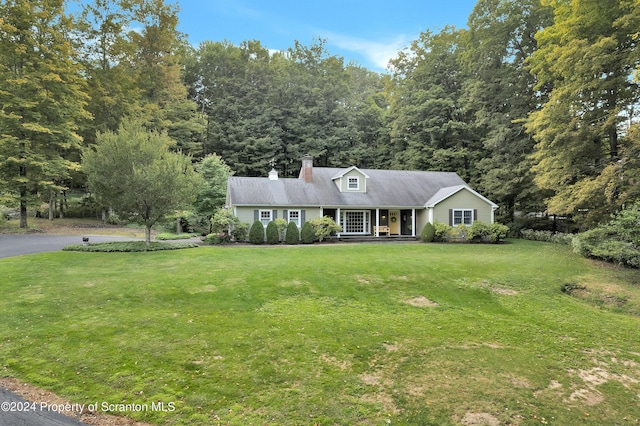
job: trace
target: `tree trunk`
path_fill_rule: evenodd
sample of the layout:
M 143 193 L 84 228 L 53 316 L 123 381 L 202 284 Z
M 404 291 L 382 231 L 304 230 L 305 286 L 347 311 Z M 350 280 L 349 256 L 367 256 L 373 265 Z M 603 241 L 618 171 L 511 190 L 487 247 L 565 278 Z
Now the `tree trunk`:
M 101 214 L 103 224 L 106 224 L 107 220 L 107 210 L 103 206 Z
M 181 219 L 179 216 L 176 220 L 176 234 L 181 234 L 183 232 L 181 223 Z
M 20 228 L 27 228 L 27 192 L 25 187 L 21 188 L 20 197 Z
M 54 194 L 53 189 L 50 188 L 49 195 L 49 219 L 51 222 L 54 218 Z
M 62 219 L 64 218 L 64 211 L 66 199 L 66 194 L 63 190 L 62 194 L 62 198 L 60 201 L 60 207 L 59 218 Z
M 27 228 L 27 191 L 26 184 L 21 184 L 20 189 L 20 228 Z M 24 165 L 20 165 L 20 177 L 25 178 L 27 175 L 26 167 Z M 24 152 L 24 144 L 22 144 L 22 149 Z
M 148 248 L 149 244 L 150 246 L 151 234 L 151 225 L 147 225 L 145 229 L 145 242 Z

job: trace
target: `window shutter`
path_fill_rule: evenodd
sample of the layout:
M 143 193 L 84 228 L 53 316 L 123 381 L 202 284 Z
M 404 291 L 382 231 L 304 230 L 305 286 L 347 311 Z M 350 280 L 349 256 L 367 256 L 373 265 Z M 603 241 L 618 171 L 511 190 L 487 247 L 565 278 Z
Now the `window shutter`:
M 300 215 L 300 226 L 306 222 L 306 212 L 305 210 L 301 210 Z
M 254 221 L 260 220 L 259 219 L 259 210 L 255 209 L 257 210 L 254 210 Z
M 287 220 L 288 222 L 288 210 L 283 210 L 283 219 Z
M 477 209 L 474 209 L 473 211 L 473 215 L 472 222 L 474 222 L 478 220 L 478 213 Z
M 453 209 L 449 209 L 449 226 L 453 226 Z
M 277 218 L 277 210 L 273 210 L 272 213 L 272 220 L 278 219 Z

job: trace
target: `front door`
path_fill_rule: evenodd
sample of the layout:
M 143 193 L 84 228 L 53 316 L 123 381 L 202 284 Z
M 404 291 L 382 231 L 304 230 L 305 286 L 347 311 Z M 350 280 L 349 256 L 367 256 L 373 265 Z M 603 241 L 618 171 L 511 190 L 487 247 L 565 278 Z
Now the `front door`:
M 390 234 L 395 235 L 399 235 L 400 233 L 400 211 L 398 210 L 389 210 L 389 226 Z

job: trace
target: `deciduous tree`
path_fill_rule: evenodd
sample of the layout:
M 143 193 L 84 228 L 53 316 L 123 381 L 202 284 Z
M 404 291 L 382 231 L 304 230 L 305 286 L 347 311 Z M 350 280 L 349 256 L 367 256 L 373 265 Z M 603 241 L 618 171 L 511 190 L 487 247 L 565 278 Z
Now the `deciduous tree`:
M 168 150 L 173 143 L 166 134 L 148 130 L 138 122 L 127 120 L 119 128 L 117 132 L 108 131 L 98 134 L 96 147 L 85 150 L 83 154 L 83 167 L 88 177 L 89 188 L 97 194 L 103 202 L 109 203 L 117 214 L 142 223 L 146 229 L 146 242 L 150 243 L 151 227 L 166 214 L 192 204 L 202 183 L 200 175 L 195 172 L 190 157 Z
M 69 36 L 72 28 L 72 22 L 64 13 L 62 0 L 6 0 L 0 4 L 0 183 L 4 189 L 18 200 L 20 207 L 20 227 L 27 228 L 27 205 L 31 197 L 38 193 L 63 190 L 71 172 L 80 166 L 73 154 L 80 149 L 81 139 L 77 133 L 78 123 L 90 116 L 84 109 L 87 99 L 80 68 Z

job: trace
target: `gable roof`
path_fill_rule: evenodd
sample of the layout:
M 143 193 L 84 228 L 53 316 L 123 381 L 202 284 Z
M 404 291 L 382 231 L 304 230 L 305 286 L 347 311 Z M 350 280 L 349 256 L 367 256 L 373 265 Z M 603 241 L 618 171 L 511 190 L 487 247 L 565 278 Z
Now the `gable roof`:
M 489 204 L 494 208 L 498 208 L 498 205 L 497 205 L 477 192 L 475 191 L 465 184 L 466 185 L 458 185 L 450 187 L 446 187 L 442 188 L 435 193 L 423 206 L 432 208 L 442 201 L 448 198 L 464 189 L 465 189 Z
M 234 206 L 298 206 L 321 207 L 361 207 L 365 208 L 390 207 L 424 208 L 426 202 L 430 200 L 443 188 L 462 186 L 466 187 L 466 183 L 454 172 L 437 172 L 390 170 L 357 169 L 368 177 L 367 192 L 341 192 L 332 179 L 354 169 L 313 167 L 313 181 L 308 183 L 299 178 L 283 178 L 276 180 L 252 177 L 230 177 L 228 182 L 227 203 Z
M 342 177 L 353 170 L 356 170 L 362 174 L 365 178 L 369 178 L 369 176 L 360 169 L 355 166 L 352 166 L 346 169 L 340 169 L 340 172 L 332 177 L 332 180 L 334 180 Z

